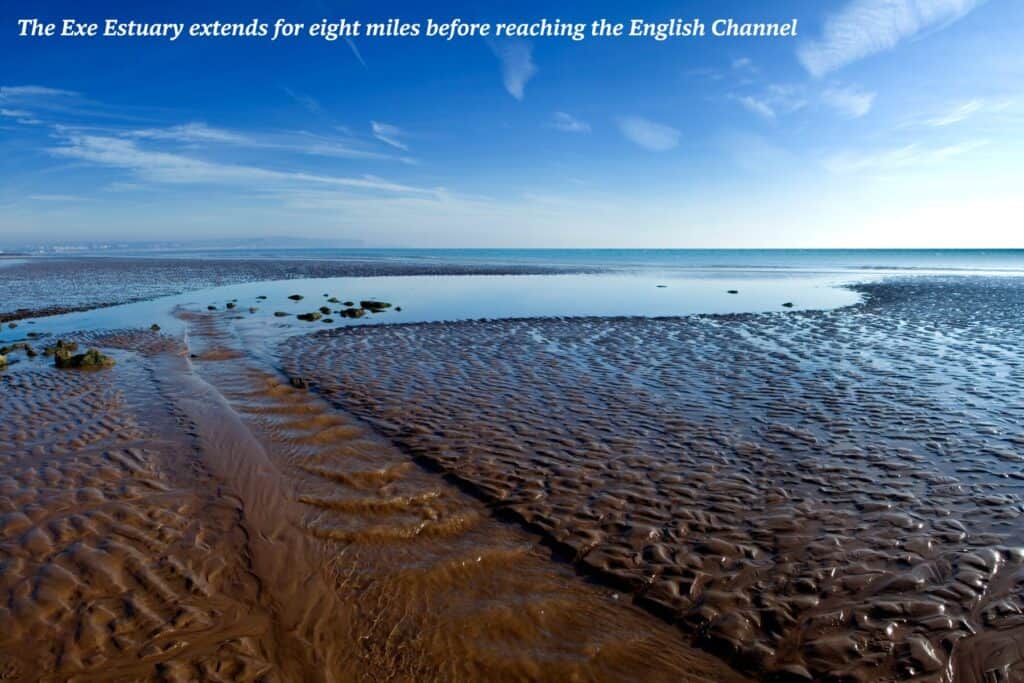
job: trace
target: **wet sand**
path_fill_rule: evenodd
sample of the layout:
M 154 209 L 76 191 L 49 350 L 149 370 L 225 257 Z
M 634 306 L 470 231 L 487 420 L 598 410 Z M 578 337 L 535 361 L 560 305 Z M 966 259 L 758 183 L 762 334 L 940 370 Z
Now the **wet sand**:
M 834 312 L 648 319 L 533 320 L 397 326 L 342 330 L 309 336 L 281 348 L 287 369 L 337 405 L 361 417 L 413 455 L 457 480 L 500 514 L 515 518 L 563 550 L 581 572 L 621 589 L 742 671 L 799 680 L 951 680 L 974 681 L 1020 680 L 1024 673 L 1022 470 L 1024 280 L 1019 279 L 923 279 L 862 286 L 868 303 Z
M 667 681 L 832 680 L 1013 681 L 1024 675 L 1024 454 L 1023 279 L 916 278 L 861 286 L 866 303 L 833 311 L 669 318 L 542 319 L 354 327 L 289 338 L 269 360 L 235 311 L 178 311 L 188 331 L 183 340 L 140 330 L 73 335 L 116 356 L 117 367 L 96 373 L 57 371 L 46 358 L 14 354 L 0 381 L 0 677 L 15 680 L 663 680 Z
M 0 674 L 11 680 L 235 680 L 330 681 L 373 680 L 588 680 L 743 681 L 724 663 L 685 642 L 674 628 L 631 604 L 619 592 L 580 579 L 567 563 L 554 561 L 539 537 L 495 519 L 484 504 L 416 464 L 373 429 L 249 358 L 232 332 L 228 314 L 182 313 L 189 327 L 188 346 L 149 331 L 78 335 L 79 342 L 99 346 L 119 360 L 112 370 L 92 373 L 58 372 L 45 358 L 19 359 L 0 377 Z

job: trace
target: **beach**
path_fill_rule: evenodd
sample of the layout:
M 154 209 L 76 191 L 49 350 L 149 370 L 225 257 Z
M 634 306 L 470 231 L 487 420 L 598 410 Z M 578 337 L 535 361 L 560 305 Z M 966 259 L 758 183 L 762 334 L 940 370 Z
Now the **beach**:
M 899 273 L 857 271 L 820 263 L 811 275 L 787 263 L 767 275 L 764 265 L 680 272 L 664 262 L 646 268 L 552 257 L 529 262 L 448 257 L 439 261 L 270 258 L 28 259 L 0 270 L 12 293 L 0 345 L 28 345 L 8 350 L 0 392 L 0 674 L 13 680 L 833 680 L 1010 681 L 1024 675 L 1023 358 L 1024 276 L 941 269 L 931 259 Z M 102 351 L 117 364 L 97 371 L 58 369 L 43 351 L 59 339 Z

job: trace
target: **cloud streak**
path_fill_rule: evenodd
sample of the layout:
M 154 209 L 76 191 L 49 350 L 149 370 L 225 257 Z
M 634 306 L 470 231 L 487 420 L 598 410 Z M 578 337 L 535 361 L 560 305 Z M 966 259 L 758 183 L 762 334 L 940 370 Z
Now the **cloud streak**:
M 626 117 L 619 120 L 619 127 L 621 132 L 628 140 L 641 147 L 648 150 L 661 152 L 670 150 L 678 146 L 680 137 L 679 131 L 671 127 L 640 117 Z
M 839 11 L 827 18 L 821 38 L 803 43 L 797 50 L 797 56 L 807 71 L 817 78 L 867 57 L 892 49 L 902 42 L 928 29 L 941 27 L 960 19 L 981 4 L 985 0 L 852 0 Z
M 512 41 L 500 43 L 490 43 L 491 49 L 501 62 L 503 83 L 508 93 L 518 100 L 523 100 L 525 93 L 525 86 L 538 70 L 532 59 L 532 44 L 522 41 Z
M 371 121 L 371 128 L 374 137 L 384 143 L 403 151 L 408 151 L 408 146 L 399 139 L 406 134 L 401 128 L 390 124 L 376 121 Z
M 551 126 L 563 132 L 574 133 L 591 133 L 591 128 L 589 124 L 574 117 L 568 113 L 559 111 L 554 113 Z
M 130 171 L 143 180 L 154 183 L 169 184 L 203 184 L 244 186 L 248 188 L 261 188 L 289 186 L 328 186 L 401 195 L 436 196 L 437 190 L 414 187 L 392 182 L 372 176 L 348 177 L 275 170 L 258 166 L 213 162 L 177 153 L 146 149 L 133 140 L 108 136 L 72 134 L 66 137 L 61 145 L 48 150 L 52 155 Z

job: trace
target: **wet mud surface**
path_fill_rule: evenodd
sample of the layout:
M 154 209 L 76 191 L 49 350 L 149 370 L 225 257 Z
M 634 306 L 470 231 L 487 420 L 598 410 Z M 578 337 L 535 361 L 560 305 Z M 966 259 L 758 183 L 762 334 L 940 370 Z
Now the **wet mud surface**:
M 106 307 L 224 285 L 262 281 L 310 278 L 428 275 L 475 275 L 548 274 L 584 271 L 565 268 L 525 265 L 460 264 L 363 261 L 297 260 L 148 258 L 120 258 L 114 257 L 68 258 L 49 257 L 29 259 L 0 269 L 0 289 L 5 293 L 0 308 L 0 323 L 28 318 Z
M 332 681 L 385 680 L 563 680 L 743 681 L 726 663 L 686 642 L 677 629 L 630 603 L 620 591 L 586 582 L 567 563 L 554 561 L 538 536 L 494 519 L 488 506 L 417 464 L 368 425 L 255 361 L 232 332 L 232 315 L 225 313 L 181 313 L 189 328 L 185 342 L 143 330 L 74 335 L 79 344 L 99 347 L 119 361 L 113 369 L 88 373 L 57 370 L 46 357 L 18 358 L 0 377 L 0 676 L 5 680 Z
M 861 286 L 866 303 L 839 311 L 656 319 L 565 319 L 423 324 L 344 329 L 293 339 L 279 348 L 285 371 L 476 495 L 494 514 L 515 518 L 570 556 L 577 570 L 623 592 L 741 671 L 786 680 L 1024 681 L 1024 428 L 1024 279 L 963 277 L 909 279 Z M 319 534 L 347 539 L 348 529 L 330 525 Z

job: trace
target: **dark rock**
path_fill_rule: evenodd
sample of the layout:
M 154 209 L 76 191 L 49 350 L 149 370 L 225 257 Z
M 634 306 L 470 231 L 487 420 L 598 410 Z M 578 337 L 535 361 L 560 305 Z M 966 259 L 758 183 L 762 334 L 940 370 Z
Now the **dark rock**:
M 297 316 L 298 319 L 304 321 L 313 322 L 319 320 L 322 316 L 322 314 L 318 312 L 309 312 L 311 313 L 301 314 Z
M 17 323 L 12 322 L 7 326 L 11 329 L 14 329 L 18 327 Z
M 255 307 L 251 307 L 248 309 L 250 314 L 255 314 L 259 309 Z
M 730 294 L 737 294 L 739 293 L 738 290 L 728 290 L 727 293 Z
M 396 306 L 394 310 L 397 312 L 401 312 L 402 310 L 401 306 Z
M 782 306 L 787 308 L 791 308 L 795 305 L 791 302 L 786 302 L 782 304 Z
M 658 288 L 667 288 L 667 285 L 660 284 L 655 286 Z
M 326 306 L 324 306 L 319 309 L 322 314 L 327 315 L 331 313 L 331 309 Z
M 328 303 L 339 304 L 341 303 L 339 299 L 336 297 L 332 297 L 328 299 Z
M 287 317 L 291 315 L 291 314 L 285 312 L 277 311 L 274 314 L 275 317 Z
M 69 356 L 78 350 L 78 344 L 75 342 L 67 342 L 59 339 L 55 345 L 44 348 L 44 355 L 48 356 L 55 355 L 58 353 L 64 353 Z
M 226 304 L 226 308 L 229 309 L 234 309 L 236 306 L 237 305 L 233 302 L 229 302 Z
M 290 382 L 291 386 L 298 389 L 308 389 L 308 382 L 304 378 L 300 377 L 291 377 Z
M 376 313 L 391 307 L 390 303 L 371 300 L 364 300 L 360 301 L 360 308 Z
M 287 297 L 291 300 L 295 301 L 299 301 L 305 298 L 301 295 L 297 294 L 294 294 Z
M 328 317 L 329 318 L 324 318 L 322 321 L 323 323 L 328 324 L 332 323 L 335 321 L 333 319 Z
M 341 311 L 340 315 L 347 318 L 360 318 L 364 316 L 365 312 L 363 309 L 350 307 Z
M 260 300 L 266 300 L 268 296 L 264 295 L 260 295 L 256 297 L 256 298 Z
M 150 328 L 151 331 L 158 332 L 162 329 L 161 328 L 158 324 L 152 324 Z
M 349 301 L 342 302 L 342 305 L 348 307 L 352 307 L 355 305 L 354 302 L 350 301 Z
M 65 369 L 98 370 L 115 366 L 115 360 L 101 353 L 96 349 L 90 349 L 83 354 L 73 355 L 68 351 L 64 350 L 60 350 L 55 353 L 55 364 L 57 368 Z
M 215 305 L 208 305 L 207 309 L 210 311 L 214 311 L 218 309 L 217 308 Z

